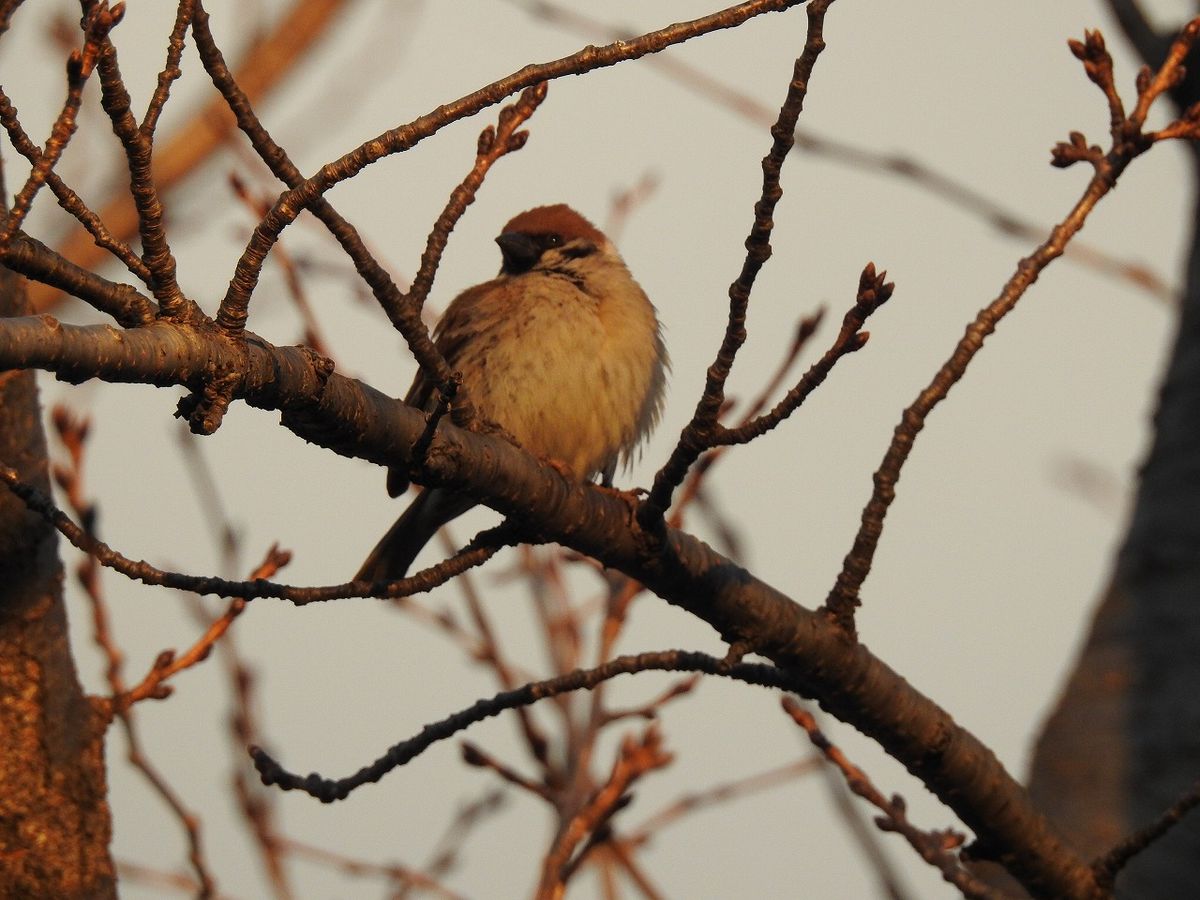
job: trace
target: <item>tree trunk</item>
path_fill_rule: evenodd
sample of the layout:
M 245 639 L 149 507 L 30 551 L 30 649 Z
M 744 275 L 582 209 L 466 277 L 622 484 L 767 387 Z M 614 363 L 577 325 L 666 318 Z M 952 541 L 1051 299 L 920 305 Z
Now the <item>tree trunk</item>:
M 0 896 L 7 898 L 115 898 L 115 876 L 108 850 L 112 826 L 107 802 L 104 754 L 105 715 L 83 695 L 70 653 L 56 533 L 6 490 L 0 490 Z M 22 478 L 49 489 L 49 473 L 34 372 L 0 372 L 0 464 L 18 469 Z M 23 315 L 24 294 L 19 276 L 0 269 L 0 316 Z
M 1142 468 L 1134 511 L 1108 590 L 1094 620 L 1080 660 L 1038 743 L 1029 782 L 1033 799 L 1084 852 L 1099 854 L 1123 837 L 1154 820 L 1200 777 L 1200 213 L 1196 215 L 1178 332 L 1159 395 L 1152 447 Z M 1117 896 L 1141 900 L 1177 900 L 1200 891 L 1200 813 L 1196 812 L 1135 859 L 1117 880 Z M 1192 153 L 1199 174 L 1200 158 Z

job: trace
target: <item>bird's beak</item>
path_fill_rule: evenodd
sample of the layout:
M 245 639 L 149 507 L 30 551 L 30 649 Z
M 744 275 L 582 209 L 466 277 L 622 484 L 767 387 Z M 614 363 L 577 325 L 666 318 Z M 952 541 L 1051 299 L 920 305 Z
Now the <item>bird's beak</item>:
M 525 234 L 514 232 L 504 232 L 496 238 L 496 242 L 500 247 L 503 259 L 502 271 L 507 274 L 515 275 L 525 272 L 532 268 L 541 255 L 542 249 L 534 239 Z

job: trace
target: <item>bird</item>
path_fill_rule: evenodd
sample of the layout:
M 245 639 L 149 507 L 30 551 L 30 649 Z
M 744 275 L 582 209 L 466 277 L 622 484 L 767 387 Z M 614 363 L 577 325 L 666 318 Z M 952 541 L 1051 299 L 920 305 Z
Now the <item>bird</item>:
M 559 470 L 583 483 L 598 476 L 609 486 L 619 463 L 628 464 L 661 417 L 669 359 L 656 309 L 635 280 L 613 243 L 586 218 L 564 203 L 534 207 L 511 218 L 496 239 L 503 261 L 497 277 L 464 290 L 449 303 L 433 332 L 434 342 L 452 371 L 457 371 L 479 415 L 505 430 L 524 450 L 552 462 Z M 422 489 L 361 565 L 355 580 L 375 583 L 403 578 L 426 543 L 447 523 L 476 505 L 476 499 L 449 488 Z M 439 400 L 435 383 L 419 370 L 404 402 L 429 412 Z M 388 473 L 388 493 L 395 498 L 409 489 L 408 471 L 394 466 Z

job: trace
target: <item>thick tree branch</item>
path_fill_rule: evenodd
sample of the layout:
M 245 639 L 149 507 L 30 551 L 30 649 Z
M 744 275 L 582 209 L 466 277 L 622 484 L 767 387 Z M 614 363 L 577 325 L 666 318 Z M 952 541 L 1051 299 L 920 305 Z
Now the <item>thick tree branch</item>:
M 540 536 L 588 554 L 642 582 L 659 596 L 707 621 L 730 643 L 748 644 L 783 668 L 805 696 L 816 698 L 827 711 L 873 738 L 943 799 L 1036 895 L 1086 898 L 1094 885 L 1090 870 L 1053 832 L 992 753 L 945 712 L 822 615 L 800 606 L 690 535 L 670 529 L 649 556 L 641 534 L 630 522 L 627 503 L 595 488 L 568 482 L 556 471 L 501 440 L 441 424 L 425 464 L 431 480 L 470 492 L 501 513 L 538 524 Z M 39 367 L 75 382 L 98 375 L 112 381 L 197 385 L 217 370 L 239 372 L 236 394 L 254 406 L 281 410 L 283 424 L 302 438 L 345 455 L 385 464 L 403 464 L 427 424 L 421 414 L 361 383 L 329 371 L 304 348 L 276 348 L 256 338 L 247 342 L 245 354 L 212 331 L 161 323 L 126 332 L 102 326 L 67 326 L 45 316 L 0 322 L 0 368 Z M 254 596 L 253 585 L 234 584 L 229 592 Z
M 32 237 L 20 231 L 9 244 L 0 250 L 0 264 L 36 282 L 54 285 L 87 303 L 97 310 L 111 316 L 120 326 L 131 327 L 153 322 L 157 315 L 157 305 L 130 285 L 114 283 L 76 265 Z

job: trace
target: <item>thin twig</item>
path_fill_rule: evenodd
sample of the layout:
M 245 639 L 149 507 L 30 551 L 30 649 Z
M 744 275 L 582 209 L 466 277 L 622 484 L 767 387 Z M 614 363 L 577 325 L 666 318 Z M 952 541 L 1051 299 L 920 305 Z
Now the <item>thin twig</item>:
M 734 428 L 721 430 L 714 438 L 718 445 L 744 444 L 770 431 L 790 416 L 825 379 L 836 363 L 845 356 L 858 351 L 865 346 L 870 333 L 861 331 L 867 319 L 892 297 L 894 285 L 886 281 L 886 272 L 877 273 L 873 263 L 868 263 L 861 274 L 855 305 L 844 316 L 842 326 L 833 343 L 820 360 L 811 367 L 794 387 L 767 413 L 753 418 Z
M 16 470 L 0 463 L 0 480 L 32 510 L 50 522 L 72 545 L 94 557 L 102 565 L 143 583 L 192 592 L 249 600 L 265 597 L 285 599 L 297 605 L 358 597 L 394 598 L 429 591 L 489 559 L 500 548 L 516 541 L 518 537 L 504 524 L 481 533 L 455 556 L 435 566 L 401 580 L 375 583 L 354 581 L 330 586 L 304 588 L 265 581 L 236 581 L 214 576 L 192 576 L 160 569 L 144 561 L 133 561 L 88 533 L 57 508 L 49 496 L 32 484 L 21 480 Z
M 108 251 L 122 262 L 129 271 L 148 284 L 151 276 L 145 265 L 127 244 L 115 238 L 108 230 L 102 221 L 56 173 L 51 170 L 46 172 L 46 182 L 62 208 L 77 219 L 92 238 L 96 245 Z M 5 129 L 14 148 L 35 166 L 40 164 L 42 152 L 31 140 L 21 125 L 15 109 L 6 95 L 0 89 L 0 123 Z M 71 287 L 43 277 L 42 282 L 70 292 Z M 63 267 L 76 265 L 61 256 Z M 6 251 L 11 249 L 11 245 L 0 250 Z
M 503 809 L 507 802 L 508 794 L 502 789 L 491 789 L 478 799 L 461 807 L 436 844 L 424 871 L 432 877 L 440 877 L 452 871 L 471 831 L 485 822 L 487 817 Z M 403 900 L 407 895 L 407 890 L 401 890 L 395 900 Z
M 543 862 L 541 880 L 536 893 L 537 900 L 549 900 L 563 896 L 567 882 L 588 849 L 588 844 L 575 860 L 571 857 L 582 842 L 590 837 L 603 834 L 603 827 L 626 801 L 627 792 L 634 782 L 647 773 L 668 765 L 674 756 L 663 749 L 661 736 L 656 726 L 650 726 L 639 740 L 631 735 L 624 740 L 608 779 L 569 821 L 561 828 Z
M 505 781 L 530 793 L 550 803 L 554 802 L 554 796 L 551 790 L 546 784 L 537 782 L 523 775 L 469 741 L 464 741 L 461 746 L 462 758 L 466 764 L 473 767 L 490 769 Z
M 906 182 L 956 208 L 977 217 L 1003 235 L 1020 240 L 1039 240 L 1045 232 L 1043 227 L 1014 210 L 912 156 L 857 145 L 814 132 L 801 126 L 797 131 L 794 151 L 820 157 L 831 164 L 850 168 L 869 175 L 890 176 Z M 650 68 L 663 73 L 677 85 L 761 127 L 770 127 L 777 114 L 756 96 L 719 80 L 708 69 L 692 64 L 680 55 L 658 54 L 647 61 Z M 1142 263 L 1123 259 L 1075 239 L 1064 258 L 1106 276 L 1120 278 L 1162 301 L 1175 302 L 1179 291 Z M 533 16 L 585 36 L 618 39 L 630 36 L 631 30 L 603 22 L 569 8 L 541 0 L 509 0 Z M 1158 64 L 1165 55 L 1171 41 L 1163 37 L 1160 51 L 1144 56 L 1146 63 Z M 1114 7 L 1137 6 L 1133 1 L 1109 0 Z M 604 230 L 611 236 L 613 232 L 607 225 Z
M 96 62 L 100 46 L 106 41 L 109 30 L 118 24 L 125 8 L 121 3 L 110 11 L 106 2 L 101 2 L 88 11 L 84 18 L 84 44 L 81 50 L 72 51 L 66 65 L 68 86 L 67 96 L 62 108 L 53 125 L 44 149 L 34 155 L 34 167 L 26 182 L 16 196 L 0 230 L 0 247 L 5 247 L 19 229 L 30 209 L 34 198 L 56 165 L 77 127 L 77 116 L 82 100 L 83 90 Z M 4 123 L 11 136 L 19 128 L 15 111 L 4 95 L 0 100 L 5 108 Z
M 895 497 L 895 483 L 928 416 L 963 375 L 985 341 L 1050 263 L 1059 258 L 1101 198 L 1110 191 L 1126 167 L 1157 140 L 1184 135 L 1172 134 L 1158 138 L 1142 134 L 1141 127 L 1151 102 L 1172 84 L 1182 60 L 1200 30 L 1200 17 L 1183 30 L 1161 70 L 1152 77 L 1139 78 L 1139 100 L 1128 120 L 1112 124 L 1113 144 L 1107 154 L 1087 145 L 1082 135 L 1073 132 L 1070 142 L 1055 146 L 1052 162 L 1062 167 L 1082 160 L 1091 163 L 1095 171 L 1082 195 L 1065 218 L 1051 232 L 1048 238 L 1030 255 L 1022 259 L 996 299 L 979 312 L 952 353 L 929 384 L 903 413 L 884 458 L 874 475 L 874 490 L 862 514 L 860 527 L 824 608 L 849 635 L 854 633 L 854 613 L 859 603 L 860 588 L 870 571 L 887 512 Z M 1071 42 L 1072 52 L 1083 61 L 1088 77 L 1100 85 L 1114 117 L 1122 105 L 1113 98 L 1111 61 L 1098 32 L 1088 32 L 1084 42 Z M 1198 131 L 1192 120 L 1190 137 Z
M 77 570 L 78 581 L 91 605 L 93 624 L 93 639 L 107 661 L 105 675 L 113 698 L 107 702 L 108 709 L 120 722 L 126 738 L 128 762 L 140 772 L 182 825 L 188 847 L 188 857 L 198 883 L 196 897 L 211 898 L 215 892 L 215 882 L 206 861 L 200 818 L 186 807 L 179 794 L 144 753 L 131 708 L 115 699 L 126 693 L 122 672 L 123 656 L 113 636 L 107 606 L 100 579 L 100 570 L 94 557 L 84 557 Z M 76 512 L 92 534 L 96 518 L 94 504 L 87 500 L 83 487 L 83 466 L 90 421 L 75 417 L 62 405 L 53 410 L 52 419 L 56 432 L 69 454 L 70 464 L 55 466 L 54 475 Z
M 820 764 L 819 758 L 812 757 L 711 787 L 704 790 L 683 795 L 667 806 L 649 816 L 634 830 L 624 835 L 623 840 L 632 845 L 639 846 L 649 841 L 663 829 L 692 813 L 706 807 L 725 803 L 743 796 L 774 788 L 807 774 L 811 774 Z
M 276 263 L 283 276 L 288 294 L 301 320 L 303 327 L 302 342 L 324 357 L 332 358 L 328 342 L 323 335 L 320 323 L 314 311 L 302 278 L 300 267 L 281 241 L 276 250 Z M 251 210 L 256 220 L 266 214 L 270 205 L 264 195 L 254 193 L 250 185 L 236 173 L 230 173 L 229 182 L 236 197 Z
M 152 141 L 159 118 L 169 97 L 171 85 L 182 76 L 180 64 L 185 45 L 186 34 L 192 19 L 194 10 L 194 0 L 179 0 L 174 26 L 168 41 L 166 61 L 158 76 L 156 89 L 150 100 L 139 129 L 146 141 Z
M 666 522 L 673 528 L 683 528 L 685 511 L 694 504 L 707 513 L 721 538 L 727 554 L 736 559 L 740 554 L 740 541 L 733 528 L 726 523 L 720 513 L 710 505 L 703 493 L 704 483 L 715 464 L 727 456 L 733 444 L 725 444 L 702 456 L 691 469 L 679 492 Z M 778 364 L 776 369 L 744 411 L 736 429 L 744 427 L 759 416 L 770 400 L 776 393 L 802 351 L 814 335 L 824 316 L 824 309 L 819 309 L 816 313 L 803 317 L 797 325 L 792 342 Z
M 427 873 L 396 863 L 373 863 L 349 857 L 332 851 L 327 848 L 285 837 L 278 840 L 282 848 L 307 860 L 336 868 L 348 875 L 359 877 L 379 877 L 388 879 L 395 890 L 400 891 L 409 888 L 416 888 L 447 900 L 461 900 L 461 895 L 449 889 Z
M 621 235 L 627 222 L 636 210 L 647 202 L 655 192 L 660 184 L 660 177 L 655 171 L 646 171 L 636 183 L 625 189 L 619 191 L 612 197 L 608 216 L 603 225 L 603 231 L 615 245 L 619 245 Z
M 262 32 L 250 27 L 254 40 L 243 49 L 244 57 L 236 75 L 251 97 L 258 101 L 305 60 L 312 45 L 326 33 L 351 0 L 294 0 L 268 31 Z M 226 140 L 235 125 L 225 113 L 223 98 L 217 98 L 198 111 L 167 138 L 156 142 L 154 157 L 154 175 L 159 191 L 164 194 L 200 168 Z M 138 212 L 127 191 L 118 193 L 99 210 L 99 215 L 117 239 L 127 239 L 137 234 L 139 226 Z M 63 256 L 86 269 L 97 267 L 102 258 L 91 241 L 73 233 L 59 249 Z M 34 311 L 44 311 L 60 298 L 57 286 L 47 289 L 35 283 L 29 292 Z
M 168 244 L 163 222 L 164 214 L 152 167 L 152 139 L 141 130 L 131 111 L 131 98 L 121 75 L 115 47 L 110 39 L 106 38 L 99 44 L 98 69 L 101 85 L 101 103 L 123 148 L 130 177 L 130 192 L 138 211 L 138 229 L 142 244 L 142 259 L 151 274 L 150 287 L 165 315 L 184 322 L 198 321 L 204 315 L 191 299 L 182 293 L 176 279 L 176 262 Z
M 619 657 L 592 669 L 579 670 L 544 681 L 536 682 L 480 700 L 470 707 L 424 727 L 418 735 L 394 745 L 376 761 L 343 780 L 331 780 L 314 773 L 304 777 L 288 772 L 260 747 L 251 747 L 250 752 L 264 784 L 275 784 L 285 790 L 300 789 L 325 803 L 343 799 L 360 786 L 377 781 L 390 771 L 406 764 L 437 742 L 449 738 L 473 724 L 519 706 L 527 706 L 539 700 L 593 687 L 618 675 L 651 670 L 702 672 L 762 686 L 785 687 L 788 683 L 787 673 L 768 665 L 740 663 L 733 666 L 706 654 L 675 650 Z
M 1155 821 L 1127 837 L 1092 863 L 1098 884 L 1111 888 L 1121 870 L 1140 853 L 1147 849 L 1182 821 L 1188 813 L 1200 806 L 1200 781 L 1181 796 Z
M 770 241 L 775 207 L 783 192 L 779 182 L 782 167 L 793 146 L 795 129 L 807 93 L 809 80 L 818 57 L 824 48 L 823 29 L 824 15 L 832 0 L 813 0 L 808 5 L 808 34 L 801 56 L 796 60 L 785 100 L 771 132 L 773 139 L 772 147 L 762 162 L 763 177 L 761 194 L 754 207 L 754 220 L 746 243 L 747 252 L 739 277 L 730 285 L 728 322 L 720 348 L 707 373 L 705 387 L 692 418 L 684 428 L 672 455 L 656 474 L 650 493 L 638 510 L 638 521 L 647 532 L 659 531 L 675 490 L 682 482 L 691 466 L 703 452 L 713 446 L 725 397 L 725 385 L 738 351 L 747 338 L 745 324 L 751 291 L 759 272 L 772 253 Z
M 408 317 L 414 316 L 419 320 L 450 234 L 475 197 L 491 167 L 504 156 L 520 150 L 528 140 L 529 132 L 516 130 L 531 117 L 546 97 L 548 86 L 544 81 L 523 90 L 517 103 L 501 108 L 496 127 L 488 125 L 479 136 L 475 163 L 469 173 L 453 191 L 429 234 L 419 267 L 405 300 Z M 454 383 L 454 401 L 451 413 L 453 420 L 461 427 L 469 425 L 475 413 L 467 389 L 454 375 L 439 350 L 434 367 L 424 370 L 427 377 L 444 392 L 449 384 Z
M 699 683 L 699 675 L 693 675 L 687 678 L 676 681 L 651 700 L 638 706 L 616 710 L 603 710 L 595 724 L 596 729 L 628 718 L 656 719 L 662 707 L 673 701 L 690 694 Z
M 491 667 L 501 688 L 508 690 L 514 689 L 519 683 L 517 676 L 502 650 L 499 639 L 471 578 L 466 573 L 455 581 L 464 596 L 469 615 L 478 633 L 478 646 L 474 656 L 478 661 Z M 516 710 L 521 732 L 530 753 L 547 774 L 549 780 L 556 778 L 555 765 L 550 758 L 548 739 L 527 708 L 521 707 Z
M 284 229 L 331 188 L 388 155 L 404 152 L 448 125 L 472 115 L 514 93 L 544 82 L 625 62 L 714 31 L 737 26 L 756 16 L 797 6 L 804 0 L 752 0 L 692 21 L 674 24 L 634 39 L 598 47 L 592 46 L 552 62 L 527 67 L 435 110 L 406 125 L 387 131 L 354 149 L 279 197 L 269 215 L 260 223 L 239 260 L 217 318 L 228 333 L 237 335 L 243 328 L 250 294 L 256 284 L 268 253 Z
M 1004 897 L 976 878 L 962 866 L 952 851 L 964 844 L 964 836 L 951 830 L 924 832 L 908 822 L 905 803 L 899 795 L 895 795 L 889 800 L 874 786 L 866 774 L 847 759 L 840 749 L 831 743 L 818 727 L 812 715 L 792 697 L 786 695 L 782 700 L 783 708 L 796 723 L 803 728 L 815 747 L 841 771 L 850 790 L 870 803 L 883 813 L 883 817 L 876 819 L 876 823 L 882 830 L 900 833 L 925 861 L 939 869 L 944 880 L 958 888 L 965 897 L 981 900 Z
M 144 699 L 164 699 L 171 694 L 170 687 L 164 683 L 180 672 L 194 666 L 208 657 L 217 641 L 223 637 L 236 619 L 245 610 L 246 600 L 240 597 L 232 599 L 225 613 L 213 620 L 204 633 L 186 652 L 177 655 L 172 649 L 161 652 L 139 684 L 113 697 L 114 708 L 119 710 L 127 708 Z M 291 552 L 279 550 L 278 545 L 272 545 L 262 562 L 250 577 L 251 581 L 269 578 L 291 561 Z

